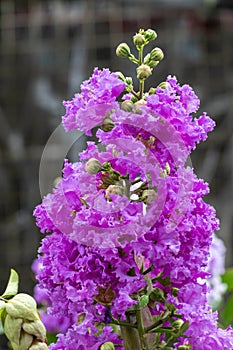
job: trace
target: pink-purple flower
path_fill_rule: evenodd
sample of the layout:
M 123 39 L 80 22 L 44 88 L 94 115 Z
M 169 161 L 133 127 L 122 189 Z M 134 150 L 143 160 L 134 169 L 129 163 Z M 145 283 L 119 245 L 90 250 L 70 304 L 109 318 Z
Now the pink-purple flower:
M 208 276 L 207 268 L 214 231 L 218 230 L 219 224 L 214 208 L 205 202 L 203 198 L 209 192 L 208 185 L 196 176 L 193 169 L 184 165 L 196 144 L 205 139 L 214 126 L 214 122 L 204 113 L 199 117 L 193 117 L 199 106 L 199 99 L 188 85 L 180 86 L 175 77 L 168 76 L 166 89 L 157 88 L 156 93 L 145 97 L 144 101 L 131 111 L 124 111 L 116 100 L 127 85 L 107 69 L 101 70 L 95 69 L 91 78 L 82 84 L 80 93 L 75 95 L 72 101 L 65 101 L 66 113 L 62 121 L 66 130 L 80 129 L 90 135 L 91 129 L 99 125 L 107 115 L 113 123 L 108 132 L 99 129 L 96 134 L 103 148 L 92 142 L 87 142 L 87 148 L 80 155 L 80 162 L 71 163 L 65 159 L 62 178 L 52 193 L 47 195 L 35 210 L 36 221 L 42 233 L 48 233 L 42 241 L 39 251 L 36 275 L 41 289 L 48 300 L 48 313 L 60 319 L 64 317 L 68 322 L 59 335 L 57 343 L 50 346 L 51 350 L 65 349 L 80 350 L 89 349 L 96 350 L 106 341 L 121 344 L 120 336 L 113 332 L 109 324 L 113 318 L 119 321 L 126 319 L 126 312 L 137 303 L 137 293 L 147 290 L 149 279 L 151 288 L 159 288 L 164 294 L 167 303 L 173 304 L 189 327 L 185 333 L 186 338 L 178 337 L 174 350 L 180 345 L 191 344 L 193 350 L 229 349 L 233 347 L 232 329 L 222 330 L 217 327 L 217 314 L 212 312 L 207 300 L 206 280 Z M 162 302 L 149 305 L 151 314 L 156 315 L 163 311 L 165 306 Z M 98 166 L 96 171 L 87 171 L 85 164 L 91 158 Z M 174 297 L 174 288 L 178 291 Z

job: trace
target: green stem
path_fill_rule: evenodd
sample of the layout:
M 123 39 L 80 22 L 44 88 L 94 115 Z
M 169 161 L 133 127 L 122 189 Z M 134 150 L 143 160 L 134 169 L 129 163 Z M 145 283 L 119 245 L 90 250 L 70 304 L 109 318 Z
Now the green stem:
M 136 313 L 137 325 L 139 336 L 141 344 L 142 350 L 148 350 L 146 338 L 145 330 L 143 322 L 142 311 L 141 307 Z
M 133 96 L 135 96 L 139 101 L 140 98 L 138 94 L 138 93 L 133 90 L 129 91 L 131 92 Z
M 144 90 L 144 80 L 140 80 L 139 83 L 139 100 L 142 99 Z M 143 47 L 144 46 L 140 47 L 139 54 L 139 66 L 142 65 L 143 61 Z

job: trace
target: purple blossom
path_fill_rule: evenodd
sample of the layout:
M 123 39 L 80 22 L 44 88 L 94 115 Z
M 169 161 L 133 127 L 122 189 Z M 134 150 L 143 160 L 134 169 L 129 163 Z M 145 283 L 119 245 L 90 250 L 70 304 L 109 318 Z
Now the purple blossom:
M 66 108 L 66 113 L 62 119 L 63 124 L 66 131 L 77 129 L 84 131 L 88 134 L 90 134 L 90 130 L 101 122 L 106 115 L 107 112 L 109 112 L 117 106 L 116 99 L 122 92 L 126 85 L 118 78 L 117 74 L 111 72 L 107 69 L 99 70 L 95 67 L 92 77 L 81 85 L 81 93 L 75 94 L 74 98 L 70 101 L 65 101 L 64 105 Z
M 148 277 L 153 279 L 152 288 L 158 287 L 164 291 L 167 301 L 175 305 L 183 320 L 189 322 L 186 339 L 178 339 L 176 346 L 190 342 L 194 350 L 229 349 L 233 346 L 232 329 L 222 330 L 217 328 L 217 314 L 211 312 L 211 308 L 207 303 L 208 289 L 205 283 L 209 275 L 207 271 L 213 234 L 220 226 L 214 209 L 202 199 L 209 191 L 208 184 L 197 177 L 192 169 L 185 166 L 188 156 L 198 143 L 207 138 L 207 133 L 213 129 L 214 123 L 205 113 L 198 118 L 193 117 L 199 106 L 199 99 L 188 85 L 180 86 L 175 77 L 167 77 L 167 89 L 156 88 L 156 93 L 147 97 L 143 104 L 131 112 L 122 111 L 116 99 L 126 87 L 115 74 L 106 69 L 102 71 L 95 69 L 92 77 L 81 85 L 81 93 L 76 95 L 72 101 L 65 102 L 66 114 L 62 119 L 66 130 L 79 129 L 89 134 L 92 128 L 101 123 L 106 113 L 110 113 L 115 126 L 109 133 L 98 130 L 96 135 L 103 146 L 102 151 L 92 142 L 88 142 L 87 149 L 80 154 L 80 162 L 70 163 L 65 161 L 62 178 L 52 193 L 46 196 L 34 212 L 38 225 L 43 233 L 53 233 L 44 237 L 39 249 L 37 277 L 42 295 L 37 294 L 37 300 L 47 299 L 48 313 L 58 318 L 64 317 L 68 322 L 63 334 L 59 335 L 58 340 L 50 349 L 95 350 L 105 341 L 121 342 L 106 324 L 98 338 L 96 324 L 106 322 L 106 307 L 111 316 L 122 320 L 126 318 L 126 311 L 137 302 L 133 295 L 146 286 Z M 85 162 L 92 158 L 96 158 L 103 168 L 96 174 L 89 174 L 85 168 Z M 151 313 L 157 314 L 165 309 L 163 303 L 157 303 Z M 159 274 L 170 282 L 165 286 L 156 278 Z M 179 290 L 177 298 L 172 294 L 173 287 Z M 151 267 L 149 275 L 145 277 L 143 272 Z M 151 201 L 148 193 L 153 194 Z

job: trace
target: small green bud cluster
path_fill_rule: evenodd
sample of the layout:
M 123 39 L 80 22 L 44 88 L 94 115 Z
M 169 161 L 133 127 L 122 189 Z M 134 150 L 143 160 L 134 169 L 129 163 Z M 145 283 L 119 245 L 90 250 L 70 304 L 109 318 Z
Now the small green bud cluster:
M 124 43 L 119 44 L 116 50 L 117 56 L 123 57 L 127 57 L 130 61 L 134 63 L 138 66 L 136 69 L 137 75 L 137 79 L 140 81 L 139 92 L 134 92 L 132 78 L 125 78 L 122 73 L 118 73 L 119 78 L 125 82 L 126 86 L 125 91 L 132 93 L 131 100 L 134 103 L 144 98 L 149 95 L 144 93 L 144 82 L 148 77 L 152 75 L 153 68 L 155 68 L 164 57 L 163 51 L 157 47 L 153 48 L 143 59 L 143 50 L 146 45 L 157 38 L 157 35 L 155 31 L 151 29 L 143 30 L 145 29 L 140 29 L 138 33 L 133 36 L 133 42 L 138 52 L 138 59 L 133 55 L 128 44 Z M 122 104 L 122 109 L 126 111 L 132 111 L 131 106 L 127 101 Z M 161 86 L 161 87 L 165 88 L 165 85 Z M 152 94 L 151 90 L 148 94 Z M 155 94 L 155 88 L 153 92 Z
M 106 342 L 104 343 L 100 346 L 100 350 L 114 350 L 115 348 L 113 343 L 111 342 Z
M 40 318 L 39 314 L 37 310 L 37 305 L 34 299 L 30 295 L 22 293 L 19 293 L 9 300 L 5 299 L 4 306 L 1 302 L 1 317 L 3 325 L 3 329 L 5 334 L 11 343 L 13 350 L 47 350 L 48 348 L 46 341 L 46 330 Z

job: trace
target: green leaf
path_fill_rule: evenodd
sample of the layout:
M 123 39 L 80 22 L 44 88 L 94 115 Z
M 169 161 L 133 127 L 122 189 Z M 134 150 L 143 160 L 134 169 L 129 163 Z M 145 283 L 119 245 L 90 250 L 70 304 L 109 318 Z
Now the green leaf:
M 225 325 L 229 325 L 233 320 L 233 295 L 231 295 L 227 301 L 224 308 L 223 313 L 223 321 Z
M 226 284 L 227 284 L 227 291 L 233 291 L 233 267 L 226 269 L 225 273 L 222 276 L 222 282 Z
M 56 343 L 57 339 L 57 337 L 55 333 L 47 333 L 47 341 L 48 345 L 52 343 Z
M 18 292 L 19 277 L 16 271 L 12 269 L 11 270 L 11 271 L 8 283 L 5 291 L 2 295 L 1 297 L 5 299 L 9 299 L 15 296 Z

